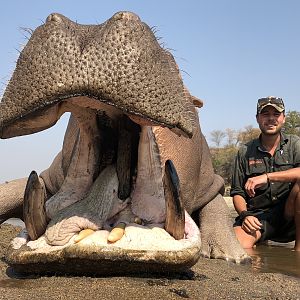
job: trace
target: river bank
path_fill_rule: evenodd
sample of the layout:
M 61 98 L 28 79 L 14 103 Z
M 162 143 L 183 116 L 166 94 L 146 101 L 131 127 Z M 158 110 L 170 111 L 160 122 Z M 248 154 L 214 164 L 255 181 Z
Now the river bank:
M 136 276 L 101 277 L 69 276 L 31 276 L 23 277 L 19 274 L 15 274 L 4 261 L 4 255 L 11 240 L 21 228 L 6 224 L 0 227 L 1 240 L 0 245 L 0 299 L 20 299 L 24 300 L 47 299 L 78 299 L 82 300 L 97 299 L 158 299 L 179 299 L 183 298 L 196 299 L 300 299 L 300 279 L 281 274 L 269 273 L 257 273 L 249 266 L 240 266 L 223 261 L 201 258 L 195 266 L 185 273 L 170 276 L 145 274 L 136 274 Z

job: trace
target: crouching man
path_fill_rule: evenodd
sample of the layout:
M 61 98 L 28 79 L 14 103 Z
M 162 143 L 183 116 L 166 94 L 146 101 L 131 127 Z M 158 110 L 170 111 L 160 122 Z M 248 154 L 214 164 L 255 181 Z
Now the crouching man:
M 232 179 L 231 192 L 235 209 L 239 215 L 236 219 L 234 225 L 235 232 L 239 241 L 244 248 L 251 248 L 258 242 L 269 240 L 280 242 L 289 242 L 295 240 L 295 250 L 300 252 L 300 138 L 294 135 L 288 135 L 281 131 L 285 121 L 285 109 L 283 99 L 271 96 L 270 97 L 258 99 L 256 119 L 261 131 L 259 138 L 253 140 L 241 147 L 236 157 L 234 170 Z

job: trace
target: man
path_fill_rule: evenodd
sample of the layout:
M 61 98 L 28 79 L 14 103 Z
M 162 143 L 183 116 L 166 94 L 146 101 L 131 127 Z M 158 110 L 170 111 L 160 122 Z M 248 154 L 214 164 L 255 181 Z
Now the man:
M 258 242 L 269 240 L 281 242 L 287 242 L 295 240 L 295 250 L 300 252 L 300 138 L 294 135 L 288 135 L 281 131 L 285 121 L 285 109 L 283 99 L 271 96 L 270 97 L 258 99 L 256 119 L 261 131 L 259 138 L 251 141 L 240 148 L 235 161 L 235 166 L 232 179 L 231 194 L 235 208 L 239 215 L 236 219 L 234 226 L 236 235 L 241 244 L 245 248 L 251 248 Z

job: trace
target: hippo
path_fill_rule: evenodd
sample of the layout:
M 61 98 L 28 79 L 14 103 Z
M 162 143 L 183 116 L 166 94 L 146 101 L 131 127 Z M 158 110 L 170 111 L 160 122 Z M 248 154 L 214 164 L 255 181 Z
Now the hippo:
M 138 272 L 167 272 L 184 270 L 194 265 L 200 257 L 219 258 L 238 263 L 248 261 L 249 257 L 241 247 L 234 234 L 229 210 L 223 197 L 224 189 L 223 179 L 214 173 L 208 146 L 200 128 L 197 108 L 202 108 L 203 102 L 190 94 L 183 82 L 177 65 L 171 53 L 161 47 L 150 27 L 134 13 L 124 11 L 117 13 L 101 25 L 81 25 L 58 13 L 49 14 L 45 23 L 37 28 L 20 54 L 13 74 L 6 88 L 0 103 L 0 138 L 5 139 L 38 132 L 53 126 L 66 111 L 71 113 L 61 150 L 48 168 L 39 174 L 32 170 L 28 178 L 17 179 L 0 185 L 0 223 L 12 217 L 23 218 L 26 228 L 12 242 L 6 257 L 8 263 L 21 272 L 67 272 L 100 274 Z

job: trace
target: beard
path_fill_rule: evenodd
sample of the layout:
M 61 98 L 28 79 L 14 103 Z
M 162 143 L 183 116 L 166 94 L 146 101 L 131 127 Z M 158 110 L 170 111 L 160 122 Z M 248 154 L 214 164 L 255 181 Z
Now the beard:
M 282 125 L 278 125 L 273 127 L 272 129 L 268 129 L 267 126 L 259 125 L 261 126 L 259 126 L 262 133 L 262 134 L 270 136 L 274 136 L 280 134 L 280 133 L 282 129 Z

